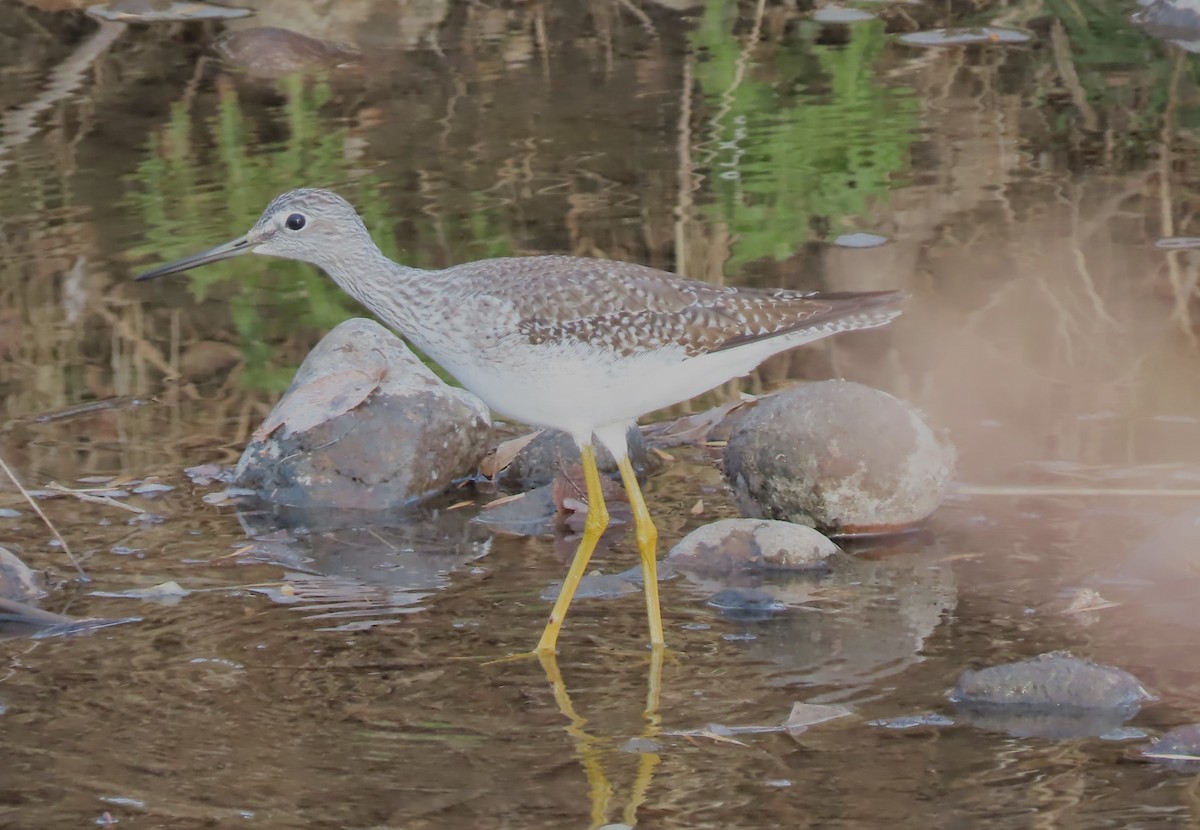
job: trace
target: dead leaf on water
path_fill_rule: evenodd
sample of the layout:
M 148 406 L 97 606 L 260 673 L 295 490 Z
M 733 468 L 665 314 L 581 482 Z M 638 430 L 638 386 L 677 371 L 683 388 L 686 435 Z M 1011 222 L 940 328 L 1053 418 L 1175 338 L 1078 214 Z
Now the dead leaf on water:
M 1106 600 L 1094 589 L 1082 588 L 1077 590 L 1065 608 L 1060 612 L 1064 615 L 1075 615 L 1117 607 L 1122 603 Z
M 737 400 L 711 408 L 701 413 L 685 416 L 669 422 L 648 425 L 641 430 L 646 443 L 658 448 L 693 443 L 703 443 L 707 440 L 709 433 L 733 411 L 751 401 L 745 400 Z
M 512 502 L 525 498 L 527 494 L 523 492 L 498 498 L 484 505 L 482 509 L 485 510 L 493 509 Z
M 198 486 L 207 486 L 215 482 L 227 480 L 229 473 L 218 463 L 207 463 L 183 469 L 184 472 L 192 482 Z
M 180 586 L 174 579 L 151 587 L 130 589 L 123 591 L 91 591 L 92 596 L 111 598 L 132 598 L 156 602 L 166 605 L 175 605 L 184 597 L 188 596 L 192 592 Z
M 517 455 L 536 438 L 542 434 L 543 430 L 538 430 L 531 433 L 511 439 L 502 442 L 481 461 L 479 467 L 481 474 L 489 479 L 493 479 L 510 465 Z
M 581 465 L 573 465 L 557 473 L 551 485 L 551 497 L 557 512 L 563 516 L 566 527 L 573 532 L 581 532 L 584 528 L 588 510 L 584 473 Z M 607 506 L 610 517 L 610 525 L 628 524 L 632 519 L 632 509 L 629 504 L 628 496 L 621 483 L 603 474 L 600 478 L 602 495 Z
M 287 394 L 252 435 L 252 441 L 262 442 L 280 427 L 285 427 L 284 436 L 309 430 L 352 410 L 364 402 L 379 386 L 385 375 L 384 371 L 367 372 L 358 368 L 330 374 L 312 380 Z
M 835 705 L 812 704 L 801 702 L 795 702 L 790 714 L 784 723 L 784 728 L 791 737 L 796 738 L 805 732 L 810 726 L 852 715 L 852 711 L 843 706 Z

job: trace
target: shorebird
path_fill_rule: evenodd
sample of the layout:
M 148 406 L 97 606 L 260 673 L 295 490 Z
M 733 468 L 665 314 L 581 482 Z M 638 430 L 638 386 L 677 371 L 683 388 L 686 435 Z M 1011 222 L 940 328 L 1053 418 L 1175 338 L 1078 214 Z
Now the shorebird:
M 626 432 L 641 415 L 688 399 L 749 372 L 769 356 L 839 332 L 881 326 L 899 314 L 900 291 L 828 293 L 719 287 L 628 262 L 566 256 L 536 256 L 486 259 L 433 271 L 398 264 L 380 252 L 354 208 L 336 193 L 321 189 L 296 189 L 276 197 L 245 236 L 139 275 L 142 281 L 251 253 L 304 261 L 323 269 L 342 289 L 439 364 L 499 415 L 524 423 L 568 432 L 580 449 L 589 506 L 584 533 L 535 651 L 553 654 L 569 605 L 608 520 L 593 446 L 596 440 L 614 456 L 632 508 L 642 570 L 652 648 L 664 646 L 656 567 L 657 533 L 628 455 Z

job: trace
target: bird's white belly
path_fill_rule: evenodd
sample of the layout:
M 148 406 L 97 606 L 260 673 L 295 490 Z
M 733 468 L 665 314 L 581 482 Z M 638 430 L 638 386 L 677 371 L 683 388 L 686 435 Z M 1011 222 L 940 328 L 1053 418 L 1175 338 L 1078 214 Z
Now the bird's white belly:
M 766 356 L 785 344 L 777 342 L 761 356 L 754 350 L 737 349 L 688 358 L 682 348 L 670 347 L 631 356 L 621 356 L 585 345 L 556 346 L 551 350 L 537 345 L 503 349 L 503 357 L 491 360 L 457 362 L 451 358 L 441 362 L 446 369 L 499 415 L 528 424 L 564 430 L 578 437 L 589 437 L 599 427 L 630 422 L 643 414 L 683 401 L 752 370 Z

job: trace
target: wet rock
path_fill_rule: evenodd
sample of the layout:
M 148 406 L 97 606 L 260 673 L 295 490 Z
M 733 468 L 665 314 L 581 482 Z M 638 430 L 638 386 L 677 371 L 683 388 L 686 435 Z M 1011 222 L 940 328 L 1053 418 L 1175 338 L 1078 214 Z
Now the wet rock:
M 1154 698 L 1134 676 L 1122 670 L 1075 657 L 1067 652 L 1055 651 L 1022 661 L 965 672 L 948 696 L 952 702 L 1002 704 L 1047 705 L 1067 705 L 1088 708 L 1109 708 L 1140 703 Z
M 579 449 L 568 434 L 556 430 L 546 430 L 524 446 L 500 476 L 501 481 L 527 489 L 538 487 L 551 482 L 559 471 L 579 463 Z M 648 453 L 640 431 L 635 426 L 627 432 L 627 438 L 631 463 L 640 478 L 653 471 L 655 465 Z M 597 462 L 601 472 L 614 473 L 618 470 L 616 463 L 607 450 L 597 445 Z
M 44 596 L 46 592 L 42 575 L 30 568 L 15 554 L 6 548 L 0 546 L 0 597 L 21 602 L 27 602 Z
M 1101 736 L 1118 728 L 1138 711 L 1141 704 L 1154 698 L 1136 678 L 1122 670 L 1077 658 L 1065 652 L 1051 652 L 1028 660 L 965 672 L 954 689 L 947 695 L 964 717 L 977 727 L 1001 731 L 1017 736 L 1038 736 L 1054 738 Z
M 356 64 L 360 56 L 358 50 L 348 44 L 319 39 L 278 27 L 260 26 L 228 32 L 217 41 L 214 47 L 226 62 L 252 76 L 260 78 L 277 78 L 290 75 L 330 70 Z
M 1200 771 L 1200 724 L 1189 724 L 1172 730 L 1148 744 L 1129 748 L 1125 756 L 1133 760 L 1158 763 L 1173 769 L 1191 772 Z
M 233 477 L 236 486 L 252 489 L 267 502 L 298 507 L 333 507 L 377 510 L 398 507 L 446 488 L 455 480 L 473 472 L 488 447 L 490 424 L 487 407 L 474 395 L 447 386 L 414 355 L 401 340 L 376 322 L 360 318 L 341 323 L 312 350 L 298 371 L 292 384 L 243 453 Z
M 710 575 L 723 575 L 739 571 L 780 570 L 822 570 L 827 567 L 826 558 L 840 550 L 835 544 L 812 528 L 802 525 L 764 519 L 724 519 L 698 528 L 675 545 L 668 554 L 668 560 L 676 567 Z
M 834 534 L 896 532 L 923 520 L 936 509 L 945 494 L 953 472 L 955 454 L 951 446 L 939 440 L 912 407 L 879 390 L 844 380 L 805 384 L 762 401 L 746 415 L 731 433 L 725 457 L 726 472 L 742 512 L 749 516 L 779 519 L 812 526 Z

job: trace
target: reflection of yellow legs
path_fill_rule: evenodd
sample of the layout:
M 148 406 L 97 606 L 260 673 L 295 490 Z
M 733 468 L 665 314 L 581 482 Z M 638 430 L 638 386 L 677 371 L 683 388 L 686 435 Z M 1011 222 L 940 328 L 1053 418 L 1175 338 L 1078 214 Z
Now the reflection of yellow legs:
M 537 652 L 560 711 L 570 723 L 565 730 L 575 739 L 577 753 L 584 768 L 589 785 L 589 794 L 591 802 L 591 829 L 598 828 L 606 822 L 613 788 L 603 770 L 602 749 L 598 741 L 585 730 L 586 721 L 575 710 L 560 672 L 555 654 L 551 652 Z M 651 658 L 645 712 L 646 727 L 640 737 L 646 740 L 655 740 L 660 728 L 659 706 L 664 649 L 659 646 L 651 649 Z M 636 825 L 636 812 L 646 798 L 654 771 L 662 759 L 656 752 L 641 752 L 630 796 L 623 814 L 623 823 L 631 827 Z
M 603 495 L 593 446 L 589 444 L 582 447 L 581 454 L 586 486 L 588 510 L 584 533 L 542 635 L 536 649 L 539 654 L 555 651 L 559 633 L 573 597 L 585 572 L 597 544 L 608 524 L 609 516 Z M 628 457 L 622 457 L 618 465 L 632 507 L 643 576 L 652 648 L 661 648 L 664 642 L 659 599 L 656 562 L 657 534 L 635 474 Z

